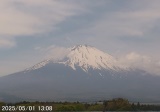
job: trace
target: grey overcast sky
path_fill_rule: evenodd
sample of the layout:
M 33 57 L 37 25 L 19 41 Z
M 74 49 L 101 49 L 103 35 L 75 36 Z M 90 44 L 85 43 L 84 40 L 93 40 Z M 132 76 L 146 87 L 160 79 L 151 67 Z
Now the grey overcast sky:
M 0 76 L 7 75 L 19 71 L 23 70 L 31 66 L 44 59 L 49 54 L 54 56 L 54 53 L 65 47 L 70 47 L 79 44 L 88 44 L 96 47 L 118 58 L 125 64 L 131 63 L 134 66 L 140 67 L 156 74 L 160 75 L 160 14 L 160 0 L 0 0 Z

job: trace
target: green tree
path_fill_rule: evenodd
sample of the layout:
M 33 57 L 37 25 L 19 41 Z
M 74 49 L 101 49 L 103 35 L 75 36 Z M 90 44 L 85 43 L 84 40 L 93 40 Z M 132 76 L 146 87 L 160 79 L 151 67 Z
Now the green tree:
M 120 98 L 116 98 L 118 99 L 115 99 L 108 101 L 107 102 L 106 110 L 115 111 L 127 111 L 131 110 L 131 105 L 128 100 Z
M 104 105 L 100 104 L 94 104 L 96 105 L 92 105 L 88 107 L 88 111 L 103 111 L 104 109 Z

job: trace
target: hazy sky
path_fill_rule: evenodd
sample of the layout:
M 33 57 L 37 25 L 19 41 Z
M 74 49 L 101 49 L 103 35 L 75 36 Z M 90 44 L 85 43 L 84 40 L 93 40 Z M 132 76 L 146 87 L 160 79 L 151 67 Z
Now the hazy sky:
M 155 73 L 160 74 L 160 31 L 160 0 L 0 0 L 0 76 L 20 71 L 33 65 L 47 57 L 50 54 L 54 55 L 56 51 L 65 47 L 70 47 L 79 44 L 88 44 L 96 47 L 114 56 L 119 58 L 124 63 L 129 63 L 133 65 L 150 71 Z

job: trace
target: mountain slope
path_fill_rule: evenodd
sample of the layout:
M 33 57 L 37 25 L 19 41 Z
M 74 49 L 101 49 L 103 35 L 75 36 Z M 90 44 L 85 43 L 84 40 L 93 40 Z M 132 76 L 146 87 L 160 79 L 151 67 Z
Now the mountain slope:
M 116 59 L 110 55 L 103 52 L 93 47 L 86 45 L 79 45 L 71 48 L 67 49 L 68 53 L 61 59 L 56 60 L 52 59 L 45 60 L 40 63 L 39 63 L 28 69 L 26 70 L 33 70 L 38 69 L 48 64 L 49 63 L 53 63 L 64 64 L 65 66 L 69 66 L 73 69 L 76 70 L 75 66 L 79 66 L 81 68 L 85 71 L 87 72 L 89 68 L 96 69 L 100 69 L 98 70 L 104 69 L 116 71 L 119 72 L 117 71 L 123 68 L 119 66 Z
M 85 45 L 78 45 L 68 49 L 68 52 L 61 58 L 57 60 L 51 59 L 45 60 L 38 64 L 34 66 L 23 71 L 6 76 L 0 78 L 0 99 L 7 100 L 4 96 L 13 96 L 17 99 L 18 97 L 20 101 L 22 99 L 45 101 L 60 101 L 64 100 L 73 101 L 81 101 L 102 100 L 117 97 L 124 97 L 129 99 L 133 101 L 160 102 L 160 77 L 151 75 L 142 70 L 133 69 L 127 69 L 122 67 L 118 64 L 116 59 L 113 57 L 93 47 Z

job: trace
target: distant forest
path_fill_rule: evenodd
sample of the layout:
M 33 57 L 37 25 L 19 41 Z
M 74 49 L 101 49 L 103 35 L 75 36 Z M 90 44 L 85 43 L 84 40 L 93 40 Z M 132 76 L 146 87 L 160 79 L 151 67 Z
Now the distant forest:
M 131 103 L 126 99 L 121 98 L 118 98 L 114 99 L 106 101 L 100 101 L 95 103 L 91 103 L 75 102 L 37 102 L 39 101 L 33 102 L 29 102 L 25 101 L 16 103 L 8 103 L 0 102 L 0 112 L 20 112 L 36 112 L 45 111 L 49 112 L 60 111 L 160 111 L 160 105 L 156 105 L 140 104 L 139 102 L 137 103 Z

